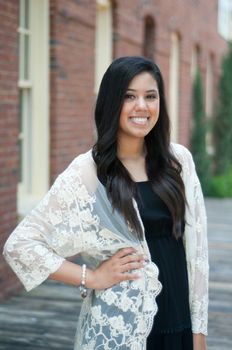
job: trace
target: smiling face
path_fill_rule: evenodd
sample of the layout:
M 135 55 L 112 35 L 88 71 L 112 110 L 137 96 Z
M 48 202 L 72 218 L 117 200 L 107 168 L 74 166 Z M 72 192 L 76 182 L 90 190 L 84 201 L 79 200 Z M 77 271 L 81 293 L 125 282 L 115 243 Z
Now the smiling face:
M 144 138 L 153 128 L 155 126 L 159 116 L 159 110 L 160 104 L 159 93 L 157 83 L 153 76 L 148 72 L 142 72 L 134 77 L 130 83 L 126 92 L 120 116 L 118 134 L 118 141 L 125 138 L 132 139 L 130 138 L 139 139 Z

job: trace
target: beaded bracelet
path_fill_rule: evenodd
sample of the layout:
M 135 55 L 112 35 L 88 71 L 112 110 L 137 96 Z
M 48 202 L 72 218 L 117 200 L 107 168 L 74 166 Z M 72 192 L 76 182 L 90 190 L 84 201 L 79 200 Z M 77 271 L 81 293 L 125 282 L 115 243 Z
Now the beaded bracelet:
M 87 294 L 87 290 L 85 286 L 86 280 L 86 264 L 83 264 L 82 267 L 81 281 L 80 288 L 80 294 L 82 298 L 86 298 Z

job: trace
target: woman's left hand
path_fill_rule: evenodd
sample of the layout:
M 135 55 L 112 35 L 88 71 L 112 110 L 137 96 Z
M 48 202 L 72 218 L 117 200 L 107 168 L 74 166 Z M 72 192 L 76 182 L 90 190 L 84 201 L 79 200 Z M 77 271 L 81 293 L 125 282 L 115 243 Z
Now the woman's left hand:
M 205 335 L 204 335 L 200 333 L 198 334 L 193 334 L 193 346 L 194 344 L 193 349 L 196 350 L 207 350 L 206 339 Z

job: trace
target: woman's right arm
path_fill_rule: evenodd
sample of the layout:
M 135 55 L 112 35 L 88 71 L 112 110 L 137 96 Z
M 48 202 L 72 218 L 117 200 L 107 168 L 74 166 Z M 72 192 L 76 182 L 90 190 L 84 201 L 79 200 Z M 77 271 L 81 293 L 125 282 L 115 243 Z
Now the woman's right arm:
M 146 258 L 144 255 L 140 255 L 136 254 L 135 248 L 124 248 L 120 250 L 110 258 L 101 263 L 99 267 L 93 270 L 87 268 L 86 275 L 86 287 L 92 289 L 103 289 L 108 288 L 116 284 L 126 280 L 134 280 L 140 277 L 138 272 L 134 273 L 128 272 L 131 270 L 136 270 L 141 268 L 144 266 Z M 50 274 L 49 278 L 58 281 L 68 284 L 75 285 L 80 285 L 81 283 L 82 267 L 72 262 L 65 260 L 56 272 Z
M 83 232 L 81 216 L 85 215 L 90 210 L 88 204 L 92 198 L 87 192 L 83 191 L 83 186 L 75 187 L 63 176 L 59 176 L 50 190 L 40 203 L 18 226 L 8 239 L 4 248 L 4 256 L 25 287 L 28 291 L 34 288 L 49 277 L 70 284 L 79 285 L 81 277 L 81 267 L 73 263 L 66 261 L 65 257 L 73 256 L 81 252 L 86 249 L 83 237 Z M 126 279 L 134 279 L 136 276 L 126 273 L 129 270 L 140 268 L 142 263 L 141 257 L 136 256 L 133 247 L 128 250 L 122 249 L 109 259 L 105 261 L 94 271 L 88 270 L 86 277 L 87 287 L 97 289 L 106 288 Z M 79 181 L 74 181 L 75 185 Z
M 41 201 L 19 224 L 11 234 L 5 244 L 3 252 L 4 257 L 24 286 L 27 292 L 39 285 L 62 266 L 66 262 L 65 258 L 69 256 L 73 256 L 81 252 L 82 248 L 81 230 L 78 230 L 78 204 L 72 190 L 72 187 L 64 179 L 65 176 L 60 175 L 57 179 L 49 191 Z

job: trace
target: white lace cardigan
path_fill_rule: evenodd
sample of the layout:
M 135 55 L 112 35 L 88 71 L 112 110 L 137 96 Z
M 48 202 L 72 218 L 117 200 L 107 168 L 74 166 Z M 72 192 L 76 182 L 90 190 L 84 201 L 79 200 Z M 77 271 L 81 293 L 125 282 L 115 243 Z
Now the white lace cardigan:
M 117 210 L 113 212 L 104 187 L 99 181 L 96 175 L 96 170 L 91 151 L 77 157 L 57 179 L 51 189 L 40 203 L 16 228 L 7 241 L 4 248 L 4 256 L 28 291 L 37 286 L 60 267 L 65 258 L 80 254 L 85 261 L 88 267 L 93 268 L 123 247 L 132 246 L 149 256 L 149 261 L 141 271 L 141 276 L 138 280 L 123 282 L 107 289 L 99 291 L 91 290 L 83 303 L 80 315 L 76 336 L 75 350 L 105 350 L 109 349 L 120 350 L 146 350 L 146 339 L 151 329 L 154 316 L 157 312 L 156 297 L 162 288 L 158 278 L 158 270 L 155 264 L 150 261 L 150 256 L 146 240 L 139 241 Z M 208 288 L 208 258 L 205 208 L 200 184 L 195 171 L 195 167 L 190 152 L 181 145 L 171 144 L 172 150 L 182 165 L 182 175 L 185 186 L 188 205 L 186 207 L 186 221 L 184 237 L 189 281 L 189 298 L 193 332 L 207 334 Z M 137 204 L 134 199 L 134 205 L 140 220 Z

